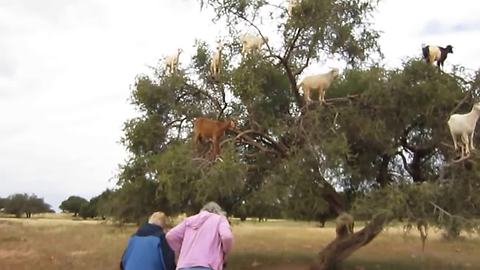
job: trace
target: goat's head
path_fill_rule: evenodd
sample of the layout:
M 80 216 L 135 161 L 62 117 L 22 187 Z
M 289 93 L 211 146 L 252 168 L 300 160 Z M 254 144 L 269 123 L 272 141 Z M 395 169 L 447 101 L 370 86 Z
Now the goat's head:
M 480 111 L 480 102 L 478 102 L 473 105 L 473 110 Z
M 449 44 L 446 48 L 447 53 L 452 53 L 453 55 L 453 47 L 450 45 Z
M 339 69 L 337 68 L 332 68 L 330 72 L 334 78 L 338 76 L 339 74 Z
M 229 118 L 225 121 L 228 122 L 227 128 L 230 129 L 234 129 L 236 126 L 235 121 L 233 119 Z

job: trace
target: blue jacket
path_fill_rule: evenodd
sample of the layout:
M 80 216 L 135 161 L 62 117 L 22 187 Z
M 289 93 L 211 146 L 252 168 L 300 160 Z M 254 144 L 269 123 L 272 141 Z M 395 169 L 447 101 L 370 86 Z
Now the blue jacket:
M 159 226 L 147 223 L 140 227 L 136 233 L 130 237 L 127 247 L 125 250 L 120 263 L 120 269 L 125 270 L 175 270 L 175 257 L 174 253 L 166 241 L 163 229 Z

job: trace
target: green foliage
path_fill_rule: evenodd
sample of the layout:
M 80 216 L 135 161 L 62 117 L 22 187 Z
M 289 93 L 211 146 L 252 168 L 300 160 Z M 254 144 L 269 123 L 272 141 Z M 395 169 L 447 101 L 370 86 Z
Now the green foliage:
M 404 183 L 396 185 L 392 185 L 368 193 L 358 199 L 355 205 L 355 212 L 357 216 L 366 219 L 370 218 L 377 213 L 383 211 L 390 213 L 392 218 L 396 218 L 400 220 L 409 220 L 424 219 L 444 230 L 446 239 L 454 239 L 459 237 L 461 231 L 466 231 L 471 233 L 476 232 L 480 233 L 480 225 L 477 221 L 478 215 L 478 192 L 480 192 L 480 184 L 476 183 L 465 183 L 468 179 L 457 179 L 450 182 L 426 182 L 414 184 L 408 183 Z
M 224 24 L 229 34 L 221 39 L 227 43 L 223 52 L 221 77 L 212 79 L 209 68 L 214 49 L 202 40 L 197 40 L 190 66 L 169 76 L 160 68 L 152 75 L 138 77 L 132 90 L 132 103 L 138 111 L 138 116 L 125 122 L 122 141 L 130 153 L 128 160 L 120 167 L 118 187 L 102 200 L 103 215 L 112 215 L 123 221 L 140 221 L 154 211 L 162 210 L 170 214 L 182 212 L 194 213 L 208 200 L 218 201 L 228 212 L 239 216 L 280 217 L 322 221 L 333 213 L 348 210 L 356 199 L 358 204 L 355 208 L 359 216 L 368 217 L 386 211 L 398 218 L 421 216 L 432 218 L 432 202 L 454 215 L 467 219 L 477 217 L 480 197 L 475 193 L 478 181 L 478 161 L 476 157 L 464 165 L 442 166 L 456 156 L 449 144 L 451 140 L 446 123 L 450 113 L 468 111 L 479 94 L 479 74 L 468 77 L 460 66 L 449 73 L 441 72 L 417 59 L 408 59 L 400 68 L 388 69 L 375 61 L 382 58 L 377 42 L 379 33 L 369 24 L 378 1 L 362 1 L 304 0 L 292 17 L 286 17 L 286 10 L 272 5 L 270 1 L 204 0 L 201 4 L 216 11 L 215 21 Z M 336 79 L 326 93 L 328 105 L 314 104 L 305 106 L 297 82 L 305 68 L 329 57 L 349 63 L 340 77 Z M 215 119 L 234 118 L 238 131 L 227 131 L 221 146 L 221 160 L 205 160 L 194 150 L 191 140 L 193 119 L 199 116 Z M 258 52 L 239 57 L 239 34 L 248 32 L 267 37 L 262 30 L 267 25 L 277 25 L 277 29 L 268 33 L 268 43 Z M 451 222 L 450 231 L 454 232 L 458 222 Z M 208 150 L 212 147 L 207 143 L 200 148 Z M 462 194 L 471 194 L 466 201 Z M 449 187 L 453 182 L 458 188 Z
M 3 209 L 5 207 L 7 199 L 5 198 L 0 198 L 0 209 Z
M 70 196 L 60 204 L 59 208 L 63 211 L 73 213 L 75 217 L 77 216 L 80 211 L 81 207 L 84 205 L 88 205 L 88 201 L 85 199 L 81 197 L 77 196 Z
M 30 195 L 26 194 L 15 194 L 11 195 L 4 200 L 4 211 L 9 214 L 14 214 L 19 219 L 24 212 L 27 218 L 31 218 L 33 214 L 40 213 L 44 213 L 52 211 L 49 205 L 44 202 L 43 198 L 39 198 L 34 194 Z
M 90 201 L 89 203 L 81 205 L 79 212 L 79 216 L 83 218 L 84 219 L 97 217 L 96 205 Z

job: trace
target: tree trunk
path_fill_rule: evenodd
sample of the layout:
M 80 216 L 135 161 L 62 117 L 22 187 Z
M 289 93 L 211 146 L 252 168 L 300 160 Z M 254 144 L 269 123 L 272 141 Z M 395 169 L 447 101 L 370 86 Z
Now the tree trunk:
M 364 228 L 356 233 L 342 237 L 338 236 L 318 254 L 318 256 L 312 264 L 310 268 L 312 270 L 328 270 L 333 269 L 340 262 L 345 259 L 358 249 L 370 243 L 383 229 L 384 224 L 387 222 L 387 214 L 379 214 Z

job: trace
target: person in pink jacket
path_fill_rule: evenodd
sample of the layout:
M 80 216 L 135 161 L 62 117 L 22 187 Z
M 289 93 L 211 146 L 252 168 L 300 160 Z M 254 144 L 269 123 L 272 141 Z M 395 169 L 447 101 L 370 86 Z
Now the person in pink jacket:
M 208 202 L 198 214 L 189 217 L 169 231 L 166 236 L 167 241 L 170 246 L 179 256 L 177 264 L 177 269 L 184 270 L 208 269 L 213 270 L 222 270 L 227 254 L 231 251 L 233 244 L 233 235 L 231 231 L 229 223 L 225 216 L 225 213 L 217 203 L 213 202 Z

